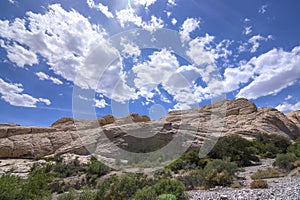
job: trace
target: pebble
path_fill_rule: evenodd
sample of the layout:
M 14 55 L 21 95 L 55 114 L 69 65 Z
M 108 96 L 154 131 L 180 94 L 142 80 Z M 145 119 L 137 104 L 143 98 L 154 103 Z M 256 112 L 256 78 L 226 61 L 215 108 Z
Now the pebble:
M 219 200 L 225 199 L 232 200 L 277 200 L 300 200 L 300 177 L 295 177 L 291 178 L 287 177 L 283 177 L 281 178 L 277 178 L 277 181 L 268 180 L 269 188 L 265 189 L 233 189 L 228 187 L 224 187 L 216 191 L 202 190 L 192 191 L 188 191 L 188 195 L 190 196 L 190 200 L 206 200 L 210 199 Z

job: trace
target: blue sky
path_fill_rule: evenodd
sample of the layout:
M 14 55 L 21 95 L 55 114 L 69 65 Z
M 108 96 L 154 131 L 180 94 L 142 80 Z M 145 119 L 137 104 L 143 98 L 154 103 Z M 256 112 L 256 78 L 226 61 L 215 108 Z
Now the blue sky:
M 61 1 L 47 0 L 43 1 L 27 0 L 2 0 L 0 8 L 0 123 L 17 123 L 23 125 L 35 125 L 48 126 L 60 117 L 73 116 L 74 111 L 81 114 L 75 116 L 91 118 L 90 109 L 98 117 L 111 113 L 119 117 L 131 112 L 149 115 L 154 120 L 175 109 L 186 109 L 207 104 L 220 97 L 230 99 L 245 97 L 256 103 L 258 107 L 275 107 L 285 113 L 300 109 L 300 29 L 298 20 L 300 16 L 300 2 L 296 0 L 284 1 L 264 1 L 258 0 L 248 1 L 218 0 L 89 0 L 77 1 L 65 0 Z M 184 53 L 182 55 L 166 45 L 169 41 L 174 47 L 175 41 L 170 41 L 173 35 L 178 37 L 180 44 L 175 47 Z M 131 30 L 135 30 L 140 34 L 145 30 L 151 39 L 138 40 Z M 104 66 L 109 56 L 119 55 L 117 59 Z M 141 45 L 153 41 L 153 47 L 145 48 Z M 118 48 L 111 42 L 111 38 L 118 38 Z M 170 36 L 161 37 L 165 33 Z M 128 32 L 133 35 L 127 37 Z

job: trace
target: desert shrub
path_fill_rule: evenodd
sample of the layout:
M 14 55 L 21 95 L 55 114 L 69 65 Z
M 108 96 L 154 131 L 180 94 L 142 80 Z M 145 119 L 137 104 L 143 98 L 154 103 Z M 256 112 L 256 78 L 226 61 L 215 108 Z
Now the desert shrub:
M 250 183 L 250 188 L 253 189 L 259 189 L 268 188 L 268 184 L 267 181 L 263 180 L 255 180 Z
M 178 181 L 179 179 L 185 186 L 186 190 L 192 190 L 197 188 L 198 187 L 202 186 L 204 182 L 203 177 L 203 170 L 201 169 L 196 169 L 198 170 L 193 170 L 186 174 L 182 176 L 178 177 Z
M 153 187 L 147 186 L 145 187 L 139 191 L 137 192 L 136 193 L 134 197 L 135 200 L 157 200 L 158 197 L 156 192 Z
M 95 200 L 96 198 L 97 192 L 92 190 L 89 188 L 84 188 L 83 192 L 78 196 L 78 200 Z
M 251 179 L 255 180 L 259 179 L 276 178 L 284 176 L 285 175 L 276 169 L 272 168 L 268 168 L 265 170 L 259 170 L 253 174 L 251 175 Z
M 1 176 L 0 177 L 0 200 L 4 200 L 11 199 L 13 200 L 18 199 L 22 199 L 22 187 L 25 182 L 19 177 L 14 176 L 10 175 L 3 175 Z
M 75 191 L 73 188 L 69 190 L 69 192 L 64 193 L 59 196 L 58 196 L 57 200 L 74 200 L 75 198 Z
M 98 184 L 97 189 L 98 187 L 97 198 L 100 199 L 116 199 L 121 198 L 128 199 L 132 196 L 133 196 L 136 191 L 141 189 L 145 187 L 145 186 L 152 185 L 153 183 L 153 179 L 149 178 L 148 179 L 146 175 L 129 173 L 124 175 L 120 178 L 115 177 L 117 176 L 112 176 L 108 179 L 102 181 Z
M 287 152 L 295 154 L 299 159 L 300 157 L 300 137 L 298 137 L 294 142 L 294 143 L 289 146 L 287 150 Z
M 224 159 L 222 160 L 228 159 L 232 162 L 236 162 L 239 166 L 247 166 L 252 164 L 252 160 L 256 162 L 260 160 L 256 157 L 255 153 L 255 149 L 253 147 L 251 142 L 245 139 L 238 135 L 230 135 L 220 138 L 212 150 L 208 155 L 212 158 L 217 159 Z
M 295 168 L 300 167 L 300 159 L 297 160 L 293 162 L 292 163 L 292 168 Z
M 179 170 L 186 169 L 191 169 L 202 168 L 206 165 L 209 160 L 209 158 L 204 158 L 200 159 L 199 156 L 199 149 L 193 149 L 190 149 L 186 152 L 179 158 L 173 162 L 169 165 L 166 167 L 172 171 L 178 172 Z
M 84 166 L 80 164 L 79 160 L 77 158 L 67 163 L 63 162 L 63 159 L 60 157 L 56 157 L 55 159 L 54 157 L 55 164 L 47 164 L 45 167 L 46 174 L 47 173 L 53 173 L 53 174 L 55 177 L 64 178 L 76 175 L 77 174 L 81 171 L 85 171 Z
M 157 198 L 160 200 L 177 200 L 176 196 L 172 194 L 164 194 L 162 195 L 161 195 Z
M 263 133 L 264 134 L 259 133 L 261 134 L 256 135 L 254 142 L 253 140 L 253 145 L 256 149 L 258 154 L 262 157 L 271 158 L 275 158 L 277 154 L 282 153 L 286 153 L 287 149 L 291 143 L 291 141 L 287 138 L 283 136 L 274 134 L 270 135 Z
M 235 177 L 235 173 L 238 169 L 236 163 L 217 159 L 213 161 L 208 163 L 204 168 L 202 173 L 203 179 L 203 184 L 206 186 L 210 187 L 218 185 L 223 186 L 229 185 L 233 181 Z
M 48 190 L 48 185 L 52 178 L 47 174 L 46 174 L 44 170 L 40 168 L 34 168 L 29 174 L 27 179 L 22 179 L 19 177 L 14 176 L 10 175 L 2 175 L 0 178 L 0 200 L 8 200 L 6 199 L 13 200 L 19 200 L 36 199 L 41 199 L 47 197 L 49 197 L 51 193 L 49 189 Z
M 278 154 L 276 157 L 275 162 L 274 164 L 280 168 L 288 171 L 292 169 L 293 169 L 293 161 L 294 163 L 297 159 L 298 158 L 294 155 L 296 154 L 290 153 L 286 153 L 288 154 Z
M 100 177 L 101 176 L 107 174 L 110 170 L 110 168 L 93 156 L 92 155 L 91 159 L 86 168 L 87 173 L 92 175 L 96 175 Z
M 185 188 L 183 184 L 179 181 L 175 179 L 165 178 L 167 179 L 162 179 L 152 186 L 145 187 L 141 190 L 136 193 L 135 195 L 135 199 L 138 200 L 156 200 L 158 196 L 162 195 L 163 194 L 170 194 L 174 195 L 177 199 L 186 199 Z

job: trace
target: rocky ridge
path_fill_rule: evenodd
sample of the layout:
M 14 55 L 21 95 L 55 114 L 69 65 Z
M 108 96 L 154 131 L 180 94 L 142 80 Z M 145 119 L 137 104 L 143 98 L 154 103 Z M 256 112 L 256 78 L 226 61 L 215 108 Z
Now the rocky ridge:
M 207 137 L 212 135 L 219 136 L 231 134 L 238 134 L 248 139 L 253 139 L 257 133 L 278 134 L 293 139 L 300 136 L 300 110 L 286 115 L 273 108 L 257 108 L 255 104 L 245 99 L 238 99 L 236 100 L 225 100 L 201 107 L 183 111 L 172 111 L 158 121 L 151 121 L 146 115 L 131 114 L 118 119 L 111 115 L 107 115 L 101 118 L 94 120 L 76 120 L 72 118 L 62 118 L 55 122 L 49 127 L 27 127 L 14 124 L 0 124 L 0 158 L 33 158 L 46 156 L 52 154 L 60 155 L 67 153 L 73 153 L 81 155 L 85 155 L 91 152 L 98 153 L 108 156 L 116 152 L 115 146 L 110 145 L 113 143 L 119 147 L 133 151 L 142 151 L 153 150 L 161 147 L 168 143 L 177 134 L 185 134 L 191 136 L 191 143 L 195 146 L 201 146 Z M 105 134 L 112 143 L 108 143 L 101 135 Z M 143 138 L 146 142 L 141 142 Z

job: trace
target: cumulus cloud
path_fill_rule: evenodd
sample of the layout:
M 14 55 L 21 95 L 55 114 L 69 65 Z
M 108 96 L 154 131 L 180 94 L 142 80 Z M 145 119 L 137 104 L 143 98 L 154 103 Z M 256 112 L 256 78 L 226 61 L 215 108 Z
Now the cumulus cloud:
M 55 84 L 60 85 L 64 83 L 60 80 L 56 78 L 50 76 L 42 72 L 37 72 L 36 74 L 40 80 L 49 80 L 53 82 Z
M 190 33 L 192 32 L 198 28 L 199 28 L 200 21 L 196 19 L 192 18 L 187 18 L 183 23 L 181 27 L 181 29 L 179 33 L 180 33 L 181 40 L 185 42 L 190 40 Z
M 141 51 L 139 47 L 134 43 L 130 41 L 127 41 L 126 38 L 121 38 L 121 45 L 123 48 L 122 53 L 126 55 L 123 56 L 128 57 L 136 57 L 140 55 L 141 53 Z
M 10 61 L 14 63 L 19 67 L 24 67 L 25 65 L 29 65 L 31 66 L 38 63 L 39 62 L 37 56 L 33 51 L 26 49 L 23 46 L 16 44 L 14 41 L 11 45 L 7 44 L 2 40 L 0 42 L 0 46 L 5 49 L 7 50 L 7 56 Z
M 257 57 L 254 57 L 245 65 L 253 67 L 252 74 L 253 81 L 239 91 L 236 97 L 243 97 L 251 99 L 255 99 L 259 97 L 278 93 L 289 86 L 295 84 L 300 77 L 300 70 L 299 66 L 300 60 L 300 45 L 288 52 L 281 49 L 274 49 Z M 251 76 L 248 69 L 248 77 Z M 238 72 L 238 69 L 237 73 L 243 73 L 242 71 Z M 245 76 L 245 81 L 247 78 Z
M 107 6 L 104 6 L 102 3 L 98 3 L 97 6 L 93 0 L 87 0 L 87 3 L 90 8 L 94 8 L 101 12 L 102 13 L 108 18 L 112 18 L 114 17 L 112 13 L 109 11 Z
M 269 6 L 265 5 L 262 5 L 259 9 L 259 13 L 263 14 L 267 11 L 267 7 Z
M 262 44 L 259 42 L 264 41 L 265 41 L 265 42 L 272 39 L 272 35 L 268 35 L 267 37 L 264 37 L 260 35 L 254 35 L 256 36 L 252 36 L 248 41 L 243 43 L 243 44 L 239 46 L 239 51 L 241 52 L 246 51 L 250 51 L 251 53 L 255 53 L 260 46 Z
M 1 99 L 2 99 L 11 105 L 15 106 L 30 107 L 36 107 L 36 104 L 39 103 L 43 103 L 47 105 L 50 105 L 51 103 L 49 99 L 41 98 L 37 98 L 33 97 L 28 94 L 23 93 L 24 89 L 23 90 L 23 85 L 19 83 L 9 83 L 0 78 L 0 89 Z
M 134 9 L 130 8 L 128 8 L 116 12 L 116 15 L 121 27 L 125 27 L 125 24 L 132 23 L 137 26 L 151 32 L 153 32 L 158 29 L 164 27 L 164 21 L 160 18 L 155 17 L 157 16 L 152 15 L 150 20 L 148 21 L 143 21 L 142 18 L 135 13 Z
M 278 104 L 280 105 L 276 106 L 276 110 L 277 109 L 282 112 L 285 113 L 291 112 L 296 110 L 300 110 L 300 102 L 294 103 L 296 104 L 292 104 L 285 102 L 282 104 Z
M 101 100 L 95 99 L 94 98 L 95 106 L 95 107 L 100 108 L 104 108 L 108 105 L 105 100 L 106 99 L 99 99 Z
M 172 23 L 174 25 L 178 24 L 177 23 L 177 22 L 176 18 L 172 18 L 171 24 Z
M 148 8 L 148 7 L 154 4 L 157 0 L 135 0 L 133 1 L 134 5 L 139 5 L 144 6 L 147 10 Z
M 172 6 L 176 6 L 177 5 L 175 1 L 176 0 L 168 0 L 168 5 Z
M 243 34 L 245 35 L 249 35 L 252 31 L 252 27 L 250 26 L 248 26 L 244 28 Z
M 123 9 L 119 11 L 116 12 L 116 16 L 121 26 L 121 27 L 125 27 L 125 24 L 129 22 L 130 22 L 134 24 L 139 27 L 141 27 L 143 23 L 142 18 L 136 14 L 135 15 L 135 11 L 131 8 L 126 8 L 128 9 Z

